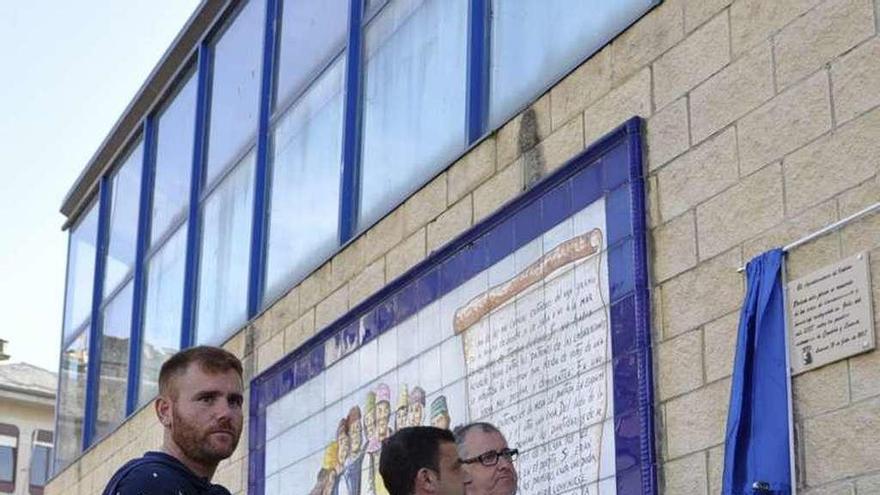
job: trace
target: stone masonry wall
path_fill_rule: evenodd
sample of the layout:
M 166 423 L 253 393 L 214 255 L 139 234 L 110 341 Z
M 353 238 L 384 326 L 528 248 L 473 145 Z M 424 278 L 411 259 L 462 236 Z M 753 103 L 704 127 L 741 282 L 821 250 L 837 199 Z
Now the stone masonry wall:
M 262 371 L 338 317 L 572 157 L 590 143 L 634 114 L 646 118 L 654 355 L 660 485 L 663 494 L 719 494 L 724 434 L 739 307 L 743 296 L 744 278 L 736 269 L 760 252 L 792 241 L 880 200 L 880 0 L 666 0 L 434 179 L 224 344 L 245 361 L 247 379 Z M 804 495 L 880 494 L 880 350 L 799 375 L 794 382 L 798 486 Z M 122 462 L 161 443 L 161 429 L 148 406 L 81 457 L 50 484 L 47 494 L 97 494 Z M 871 251 L 875 324 L 880 330 L 880 214 L 874 214 L 792 251 L 788 259 L 789 277 L 794 278 L 862 250 Z M 247 424 L 237 453 L 222 464 L 215 479 L 236 494 L 247 492 Z

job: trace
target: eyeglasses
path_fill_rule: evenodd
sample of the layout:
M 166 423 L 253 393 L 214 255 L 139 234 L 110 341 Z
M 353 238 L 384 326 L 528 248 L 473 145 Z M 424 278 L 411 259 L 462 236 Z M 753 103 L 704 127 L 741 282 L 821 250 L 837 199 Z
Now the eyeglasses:
M 506 458 L 509 462 L 513 462 L 518 457 L 518 449 L 513 449 L 506 448 L 496 451 L 491 450 L 471 458 L 461 460 L 461 464 L 470 464 L 478 462 L 485 466 L 493 466 L 497 464 L 500 458 Z

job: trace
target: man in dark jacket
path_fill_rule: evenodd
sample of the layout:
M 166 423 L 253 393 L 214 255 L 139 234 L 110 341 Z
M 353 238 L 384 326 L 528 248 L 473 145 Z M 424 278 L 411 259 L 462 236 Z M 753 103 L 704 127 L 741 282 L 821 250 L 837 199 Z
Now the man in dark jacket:
M 209 483 L 219 462 L 232 454 L 237 446 L 242 428 L 243 379 L 241 363 L 234 355 L 220 348 L 201 346 L 178 352 L 162 365 L 159 378 L 159 394 L 154 403 L 156 414 L 164 429 L 162 450 L 158 452 L 147 452 L 143 457 L 130 461 L 116 472 L 104 490 L 103 495 L 229 495 L 227 488 Z

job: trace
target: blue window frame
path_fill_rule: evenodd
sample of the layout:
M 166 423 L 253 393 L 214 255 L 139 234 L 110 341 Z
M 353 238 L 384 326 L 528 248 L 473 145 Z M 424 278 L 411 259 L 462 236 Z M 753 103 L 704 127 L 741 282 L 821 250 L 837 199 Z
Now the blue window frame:
M 133 335 L 132 340 L 138 344 L 132 347 L 127 404 L 128 413 L 150 400 L 158 391 L 157 382 L 161 363 L 179 349 L 183 308 L 187 221 L 189 210 L 189 197 L 197 135 L 197 101 L 199 80 L 192 66 L 186 66 L 182 76 L 173 87 L 155 116 L 147 120 L 147 136 L 151 141 L 147 148 L 154 156 L 146 162 L 152 164 L 145 175 L 141 212 L 142 231 L 132 321 Z
M 193 175 L 203 186 L 193 194 L 198 200 L 198 208 L 190 211 L 190 216 L 198 215 L 198 224 L 192 227 L 188 250 L 198 244 L 198 253 L 188 263 L 186 281 L 190 289 L 184 302 L 185 311 L 192 319 L 192 323 L 184 320 L 182 347 L 194 343 L 220 344 L 242 323 L 250 316 L 249 305 L 252 229 L 254 214 L 254 182 L 256 178 L 257 133 L 262 101 L 266 101 L 263 67 L 267 9 L 270 5 L 264 0 L 250 0 L 240 4 L 203 49 L 211 64 L 210 91 L 204 95 L 207 120 L 204 169 Z M 195 275 L 195 283 L 191 282 L 191 275 Z
M 110 432 L 126 415 L 127 384 L 131 337 L 131 319 L 134 270 L 136 264 L 141 188 L 144 160 L 144 149 L 143 142 L 139 136 L 109 178 L 109 217 L 106 222 L 106 254 L 103 260 L 104 279 L 100 284 L 103 295 L 98 316 L 95 320 L 96 333 L 92 353 L 96 361 L 96 381 L 91 387 L 95 392 L 96 405 L 87 404 L 87 412 L 91 407 L 96 418 L 94 427 L 85 429 L 100 438 Z
M 259 101 L 261 94 L 262 35 L 265 23 L 265 0 L 250 0 L 243 3 L 211 45 L 212 66 L 210 92 L 210 106 L 204 183 L 210 187 L 231 167 L 238 163 L 252 145 L 257 132 Z
M 519 12 L 496 0 L 445 2 L 434 0 L 242 0 L 231 5 L 200 42 L 195 63 L 185 63 L 162 103 L 143 120 L 142 141 L 134 140 L 125 165 L 100 178 L 99 196 L 82 214 L 70 233 L 59 387 L 58 444 L 55 469 L 62 467 L 124 416 L 153 397 L 160 363 L 177 349 L 199 343 L 219 344 L 244 321 L 253 317 L 356 235 L 366 229 L 474 143 L 660 1 L 628 0 L 599 10 L 565 7 L 572 0 L 524 1 Z M 127 375 L 125 391 L 111 385 Z M 551 27 L 558 36 L 542 36 Z M 527 49 L 530 56 L 511 55 Z M 611 19 L 599 27 L 597 18 Z
M 391 0 L 369 20 L 364 30 L 364 87 L 360 206 L 357 224 L 361 231 L 373 224 L 443 168 L 466 147 L 466 122 L 468 2 L 414 1 Z
M 265 273 L 260 304 L 268 304 L 293 284 L 304 277 L 334 252 L 339 244 L 339 232 L 345 87 L 347 15 L 349 0 L 318 1 L 312 0 L 281 4 L 280 33 L 274 69 L 276 106 L 270 123 L 267 165 L 267 224 L 265 255 Z M 259 273 L 264 269 L 256 265 L 255 270 Z
M 83 425 L 85 411 L 86 367 L 88 362 L 89 336 L 93 290 L 98 241 L 98 203 L 94 200 L 84 211 L 69 233 L 68 264 L 65 294 L 65 310 L 61 346 L 58 393 L 55 430 L 60 435 L 54 463 L 57 469 L 65 466 L 81 452 Z

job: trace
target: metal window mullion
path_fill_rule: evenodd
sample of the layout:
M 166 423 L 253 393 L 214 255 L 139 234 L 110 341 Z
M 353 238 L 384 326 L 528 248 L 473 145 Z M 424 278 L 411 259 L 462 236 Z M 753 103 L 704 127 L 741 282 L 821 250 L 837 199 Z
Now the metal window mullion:
M 129 415 L 137 409 L 140 373 L 140 361 L 142 346 L 142 333 L 145 290 L 146 264 L 146 256 L 149 245 L 151 226 L 151 217 L 155 168 L 155 117 L 151 115 L 145 119 L 143 132 L 144 138 L 144 146 L 141 181 L 134 276 L 129 347 L 129 357 L 128 376 L 125 415 Z
M 182 318 L 181 323 L 180 349 L 191 347 L 194 340 L 195 311 L 197 302 L 197 283 L 201 224 L 200 215 L 200 195 L 204 172 L 204 158 L 207 141 L 208 111 L 210 96 L 210 72 L 211 68 L 210 51 L 207 41 L 202 41 L 198 51 L 197 96 L 191 180 L 188 220 Z
M 276 38 L 281 0 L 266 0 L 266 20 L 264 30 L 260 102 L 256 147 L 257 147 L 250 257 L 247 314 L 248 319 L 254 317 L 260 309 L 263 296 L 266 260 L 266 244 L 268 236 L 268 229 L 269 179 L 268 149 L 269 143 L 268 137 L 272 103 L 275 55 L 277 48 Z
M 488 110 L 490 42 L 490 0 L 469 0 L 469 24 L 467 64 L 467 98 L 466 127 L 467 145 L 473 144 L 482 137 L 487 127 L 488 115 Z
M 357 220 L 360 204 L 361 144 L 363 73 L 363 34 L 364 30 L 363 15 L 363 0 L 351 0 L 348 30 L 344 111 L 342 165 L 340 192 L 339 231 L 339 244 L 343 245 L 354 236 L 357 230 Z
M 91 444 L 95 431 L 95 422 L 97 417 L 99 377 L 101 354 L 101 304 L 102 300 L 111 209 L 112 189 L 112 179 L 106 175 L 100 178 L 99 189 L 97 243 L 94 275 L 89 336 L 88 361 L 82 439 L 82 450 L 86 450 Z

